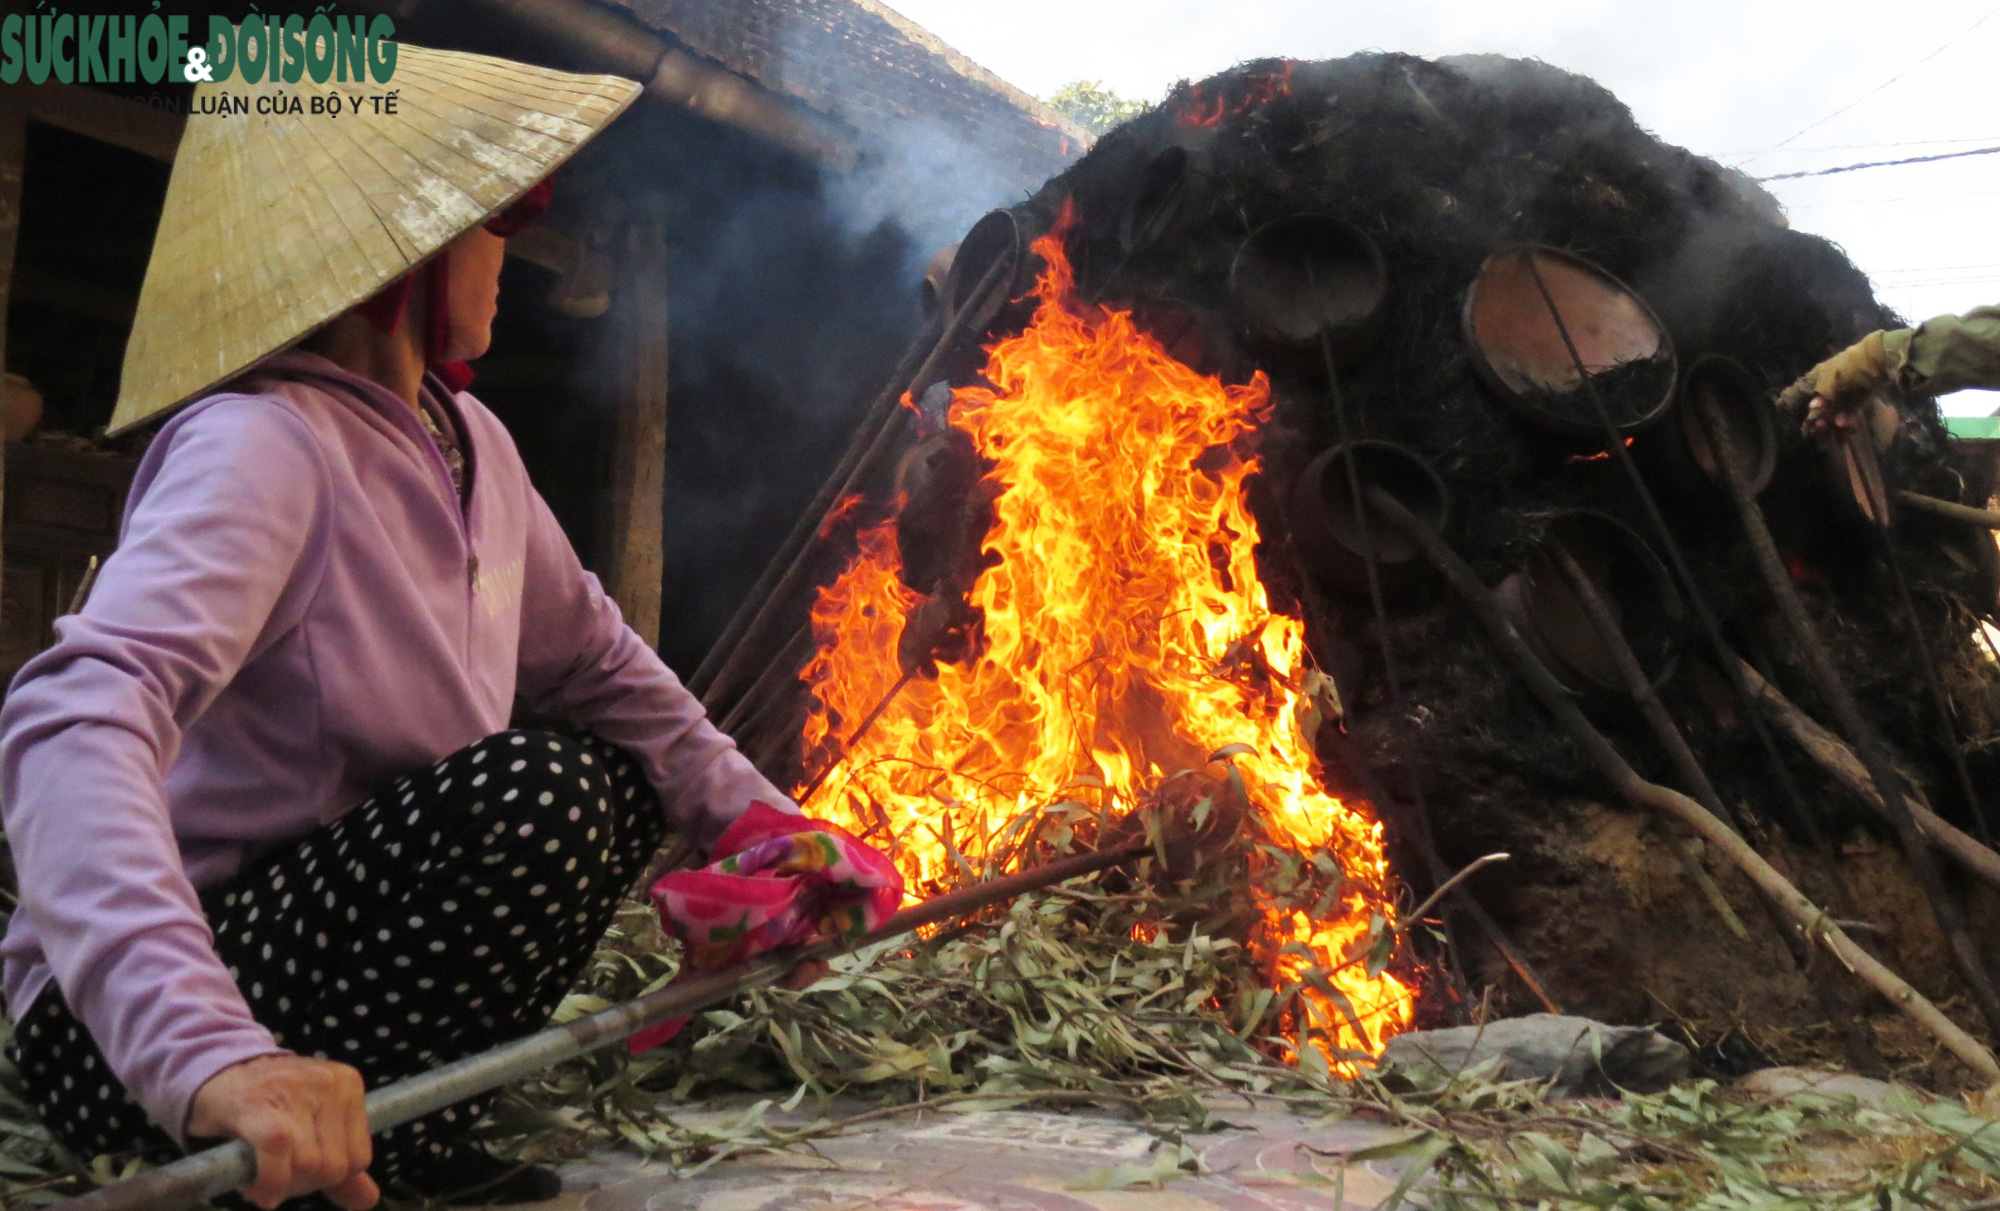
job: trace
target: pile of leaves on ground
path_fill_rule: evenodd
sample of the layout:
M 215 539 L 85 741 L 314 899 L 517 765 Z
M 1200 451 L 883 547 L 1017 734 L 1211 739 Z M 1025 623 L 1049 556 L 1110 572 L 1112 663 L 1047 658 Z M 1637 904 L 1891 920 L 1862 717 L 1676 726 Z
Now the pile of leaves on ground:
M 1258 999 L 1230 993 L 1262 968 L 1236 944 L 1194 931 L 1133 930 L 1126 915 L 1145 911 L 1144 897 L 1079 883 L 1024 897 L 986 919 L 921 941 L 888 943 L 836 960 L 826 978 L 804 991 L 768 989 L 695 1017 L 672 1043 L 639 1056 L 605 1051 L 520 1088 L 487 1125 L 492 1141 L 532 1159 L 554 1160 L 611 1144 L 635 1149 L 688 1175 L 742 1154 L 809 1147 L 812 1141 L 914 1110 L 1092 1106 L 1129 1114 L 1170 1143 L 1224 1124 L 1232 1097 L 1275 1099 L 1306 1116 L 1355 1117 L 1407 1129 L 1400 1141 L 1362 1153 L 1318 1158 L 1315 1169 L 1333 1193 L 1348 1163 L 1401 1158 L 1409 1206 L 1446 1210 L 1516 1206 L 1638 1209 L 2000 1208 L 2000 1123 L 1956 1101 L 1900 1090 L 1879 1110 L 1833 1096 L 1762 1097 L 1706 1079 L 1620 1100 L 1556 1100 L 1536 1083 L 1503 1080 L 1485 1066 L 1422 1087 L 1339 1075 L 1315 1048 L 1296 1049 L 1271 1027 L 1306 980 Z M 633 905 L 599 954 L 589 982 L 562 1010 L 573 1017 L 671 980 L 675 964 L 646 909 Z M 1200 1170 L 1195 1152 L 1177 1145 L 1155 1166 L 1115 1176 L 1120 1186 L 1150 1188 Z M 726 1122 L 700 1110 L 705 1098 L 751 1090 L 766 1095 Z
M 1704 1080 L 1620 1100 L 1551 1100 L 1540 1087 L 1475 1068 L 1424 1088 L 1340 1077 L 1317 1052 L 1270 1031 L 1295 988 L 1260 997 L 1224 996 L 1263 969 L 1236 944 L 1193 929 L 1132 930 L 1132 919 L 1151 908 L 1143 894 L 1081 881 L 1022 898 L 991 916 L 929 938 L 888 943 L 835 960 L 826 977 L 804 991 L 766 989 L 696 1016 L 671 1043 L 636 1057 L 612 1048 L 517 1087 L 482 1128 L 492 1146 L 527 1159 L 555 1161 L 611 1145 L 635 1149 L 686 1174 L 744 1154 L 810 1147 L 811 1141 L 915 1110 L 1088 1106 L 1130 1115 L 1166 1140 L 1157 1164 L 1104 1178 L 1125 1189 L 1157 1188 L 1199 1170 L 1198 1153 L 1181 1143 L 1188 1132 L 1225 1126 L 1232 1098 L 1277 1099 L 1300 1115 L 1367 1120 L 1404 1129 L 1397 1142 L 1362 1153 L 1316 1157 L 1313 1181 L 1338 1194 L 1350 1163 L 1392 1160 L 1404 1165 L 1406 1205 L 1453 1211 L 1500 1207 L 1674 1209 L 2000 1208 L 2000 1123 L 1954 1101 L 1900 1093 L 1879 1110 L 1812 1094 L 1774 1101 Z M 62 1155 L 21 1100 L 17 1073 L 0 1068 L 0 1207 L 40 1206 L 133 1170 L 131 1158 Z M 644 905 L 628 905 L 561 1016 L 575 1017 L 671 980 L 676 956 Z M 763 1092 L 733 1120 L 695 1113 L 712 1096 Z

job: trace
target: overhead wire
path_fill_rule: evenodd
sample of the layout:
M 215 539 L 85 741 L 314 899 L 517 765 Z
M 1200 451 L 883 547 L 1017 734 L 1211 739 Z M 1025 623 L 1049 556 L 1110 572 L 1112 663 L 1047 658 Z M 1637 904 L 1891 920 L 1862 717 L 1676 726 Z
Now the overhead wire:
M 1996 7 L 1958 33 L 1924 57 L 1856 99 L 1804 127 L 1770 147 L 1739 162 L 1736 167 L 1740 168 L 1788 145 L 1798 138 L 1846 113 L 1897 83 L 1925 64 L 1936 58 L 2000 13 L 2000 7 Z
M 1759 183 L 1842 174 L 1867 169 L 1919 164 L 1989 155 L 2000 153 L 2000 145 L 1976 149 L 1880 161 L 1870 161 L 1830 168 L 1784 173 L 1755 178 Z
M 1920 146 L 1939 146 L 1972 143 L 1989 143 L 2000 139 L 2000 134 L 1992 135 L 1942 138 L 1908 139 L 1888 141 L 1824 145 L 1789 149 L 1789 154 L 1812 154 L 1836 151 L 1867 150 Z M 1770 154 L 1771 150 L 1734 149 L 1705 153 L 1716 159 L 1734 156 L 1759 156 Z

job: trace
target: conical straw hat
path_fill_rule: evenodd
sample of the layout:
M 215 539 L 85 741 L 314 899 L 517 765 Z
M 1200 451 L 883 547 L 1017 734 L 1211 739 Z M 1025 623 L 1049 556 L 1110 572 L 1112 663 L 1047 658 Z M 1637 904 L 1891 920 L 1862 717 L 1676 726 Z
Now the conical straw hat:
M 512 203 L 618 115 L 642 89 L 621 77 L 565 73 L 484 56 L 400 44 L 392 81 L 365 93 L 397 92 L 396 113 L 377 113 L 372 103 L 352 112 L 348 97 L 365 89 L 340 89 L 343 112 L 278 116 L 256 113 L 258 96 L 309 99 L 321 89 L 240 81 L 199 84 L 176 160 L 124 363 L 120 395 L 109 429 L 116 434 L 200 396 L 257 361 L 296 342 L 401 276 L 455 238 Z M 250 113 L 210 113 L 224 95 L 250 98 Z

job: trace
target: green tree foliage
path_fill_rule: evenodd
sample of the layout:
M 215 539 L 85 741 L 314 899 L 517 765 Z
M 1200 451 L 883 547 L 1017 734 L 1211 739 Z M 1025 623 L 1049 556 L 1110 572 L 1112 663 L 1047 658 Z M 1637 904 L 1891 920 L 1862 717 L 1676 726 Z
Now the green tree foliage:
M 1092 133 L 1100 135 L 1145 111 L 1147 107 L 1143 102 L 1124 99 L 1098 81 L 1078 80 L 1066 85 L 1046 100 L 1048 105 Z

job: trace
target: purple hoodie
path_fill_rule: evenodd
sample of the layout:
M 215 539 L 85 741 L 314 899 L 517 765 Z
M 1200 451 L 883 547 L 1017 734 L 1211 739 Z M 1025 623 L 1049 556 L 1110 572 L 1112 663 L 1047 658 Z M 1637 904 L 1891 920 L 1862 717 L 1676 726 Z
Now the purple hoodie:
M 796 808 L 745 760 L 583 569 L 496 418 L 466 393 L 450 400 L 465 433 L 471 500 L 462 508 L 441 454 L 414 411 L 396 395 L 313 354 L 290 353 L 268 361 L 229 392 L 202 399 L 164 425 L 137 471 L 119 545 L 81 613 L 57 620 L 57 643 L 21 669 L 0 712 L 0 799 L 21 882 L 21 901 L 1 948 L 6 998 L 18 1021 L 51 977 L 146 1113 L 178 1137 L 196 1089 L 226 1065 L 282 1050 L 255 1020 L 214 950 L 195 890 L 229 878 L 249 857 L 295 840 L 348 811 L 389 780 L 507 727 L 515 701 L 588 727 L 637 756 L 681 834 L 706 847 L 753 799 Z M 444 387 L 428 379 L 428 398 L 441 403 Z

